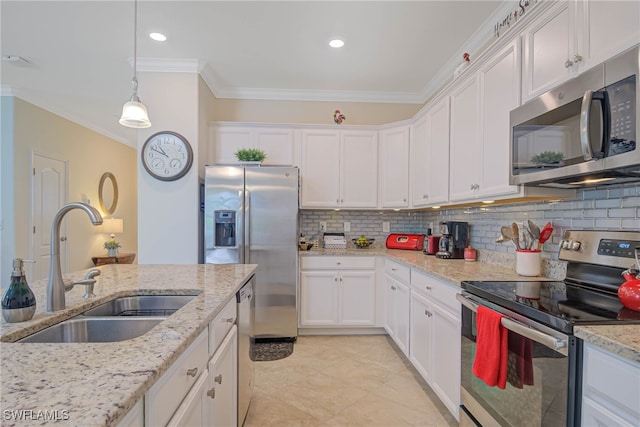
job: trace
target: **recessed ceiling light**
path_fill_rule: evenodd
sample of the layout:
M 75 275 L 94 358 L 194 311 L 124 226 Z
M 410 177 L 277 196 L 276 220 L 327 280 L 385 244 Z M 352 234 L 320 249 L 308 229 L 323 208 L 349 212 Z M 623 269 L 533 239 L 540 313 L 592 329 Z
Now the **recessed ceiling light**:
M 334 48 L 339 48 L 343 46 L 344 46 L 344 41 L 339 39 L 334 39 L 329 42 L 329 45 Z
M 149 34 L 149 36 L 150 38 L 156 41 L 160 41 L 160 42 L 168 40 L 167 39 L 167 38 L 164 34 L 156 32 L 153 32 Z

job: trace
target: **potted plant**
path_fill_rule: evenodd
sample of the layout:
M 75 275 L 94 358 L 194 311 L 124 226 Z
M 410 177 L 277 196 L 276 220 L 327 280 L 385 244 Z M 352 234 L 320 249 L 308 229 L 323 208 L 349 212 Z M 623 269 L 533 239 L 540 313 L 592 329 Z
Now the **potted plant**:
M 122 246 L 114 239 L 116 238 L 111 238 L 104 243 L 104 248 L 108 250 L 108 256 L 114 257 L 118 255 L 118 249 Z
M 237 159 L 242 162 L 252 162 L 261 163 L 266 157 L 266 153 L 260 149 L 254 148 L 242 148 L 244 149 L 239 149 L 234 153 Z

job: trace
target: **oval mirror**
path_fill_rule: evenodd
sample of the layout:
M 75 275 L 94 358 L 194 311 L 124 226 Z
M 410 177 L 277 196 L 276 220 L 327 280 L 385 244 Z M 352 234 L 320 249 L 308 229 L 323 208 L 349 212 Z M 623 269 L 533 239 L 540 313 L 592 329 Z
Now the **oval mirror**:
M 115 176 L 111 172 L 107 172 L 102 175 L 99 184 L 99 204 L 101 209 L 105 215 L 112 215 L 116 210 L 118 199 L 118 188 Z

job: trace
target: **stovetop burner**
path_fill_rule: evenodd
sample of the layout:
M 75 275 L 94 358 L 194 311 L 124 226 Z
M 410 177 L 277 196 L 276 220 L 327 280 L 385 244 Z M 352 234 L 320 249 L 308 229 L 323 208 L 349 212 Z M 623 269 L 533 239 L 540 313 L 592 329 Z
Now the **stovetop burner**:
M 538 321 L 548 326 L 566 333 L 573 333 L 574 325 L 621 323 L 640 323 L 640 313 L 625 309 L 615 294 L 607 292 L 601 292 L 557 281 L 464 281 L 461 286 L 466 292 L 480 297 L 514 312 Z

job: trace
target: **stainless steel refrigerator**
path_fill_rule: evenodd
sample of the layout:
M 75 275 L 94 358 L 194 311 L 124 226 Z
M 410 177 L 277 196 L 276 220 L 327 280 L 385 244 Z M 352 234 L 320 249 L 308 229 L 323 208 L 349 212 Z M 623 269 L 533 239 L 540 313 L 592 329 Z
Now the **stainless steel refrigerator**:
M 271 339 L 294 340 L 297 336 L 297 305 L 299 169 L 290 167 L 256 167 L 210 166 L 206 168 L 204 195 L 205 199 L 204 216 L 204 262 L 218 264 L 238 263 L 257 264 L 255 291 L 255 336 L 257 340 Z

